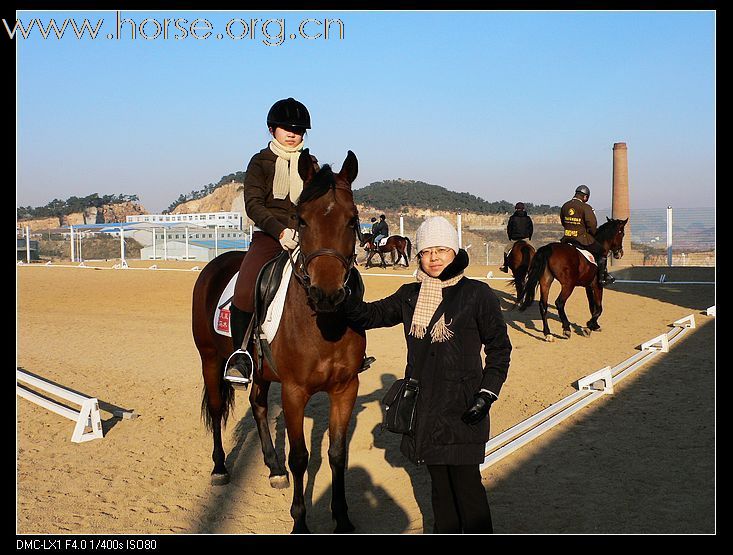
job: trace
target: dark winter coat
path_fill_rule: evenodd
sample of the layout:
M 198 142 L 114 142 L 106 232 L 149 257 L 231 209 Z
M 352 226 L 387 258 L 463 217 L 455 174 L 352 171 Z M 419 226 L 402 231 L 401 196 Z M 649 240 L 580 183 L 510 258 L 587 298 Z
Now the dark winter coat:
M 564 229 L 564 239 L 570 240 L 586 246 L 591 245 L 596 242 L 594 238 L 597 230 L 597 222 L 595 213 L 591 206 L 582 200 L 574 197 L 562 205 L 560 213 L 561 223 Z
M 533 234 L 533 223 L 531 219 L 524 210 L 517 210 L 509 219 L 507 226 L 507 230 L 508 238 L 513 241 L 524 239 L 531 239 Z
M 367 329 L 392 326 L 402 323 L 407 344 L 407 360 L 405 375 L 417 376 L 420 386 L 416 411 L 415 436 L 403 435 L 401 450 L 413 463 L 422 464 L 472 465 L 482 463 L 485 457 L 485 444 L 489 438 L 489 417 L 474 425 L 465 424 L 460 417 L 474 402 L 474 395 L 484 388 L 498 395 L 507 376 L 512 349 L 498 299 L 488 284 L 464 277 L 456 284 L 442 290 L 443 298 L 428 327 L 428 331 L 422 340 L 408 334 L 421 285 L 417 282 L 404 285 L 389 297 L 375 302 L 346 303 L 347 316 L 357 325 Z M 430 331 L 442 314 L 454 336 L 446 342 L 431 343 Z M 446 280 L 460 273 L 468 264 L 468 255 L 462 248 L 452 263 L 443 272 L 439 278 Z M 482 348 L 486 356 L 483 361 Z
M 286 228 L 296 229 L 297 223 L 296 206 L 291 200 L 289 195 L 282 199 L 275 199 L 273 193 L 273 185 L 277 155 L 267 147 L 252 157 L 248 165 L 244 182 L 244 191 L 245 209 L 249 218 L 253 220 L 254 224 L 273 238 L 278 239 L 282 231 Z M 311 156 L 313 162 L 317 165 L 316 157 Z

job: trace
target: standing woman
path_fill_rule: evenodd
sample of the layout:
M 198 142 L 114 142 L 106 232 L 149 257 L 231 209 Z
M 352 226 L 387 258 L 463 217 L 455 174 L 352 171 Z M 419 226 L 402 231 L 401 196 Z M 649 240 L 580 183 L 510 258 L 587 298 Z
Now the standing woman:
M 417 399 L 414 434 L 403 434 L 400 451 L 414 463 L 427 466 L 431 478 L 435 533 L 493 533 L 490 510 L 479 468 L 485 457 L 485 444 L 489 438 L 489 407 L 497 399 L 507 375 L 512 349 L 498 299 L 488 284 L 464 277 L 463 273 L 469 262 L 466 251 L 459 248 L 457 231 L 444 217 L 430 217 L 419 226 L 416 239 L 419 261 L 417 282 L 404 285 L 388 298 L 368 303 L 362 301 L 363 287 L 357 273 L 353 271 L 350 286 L 354 288 L 345 305 L 346 315 L 357 325 L 367 329 L 403 324 L 407 347 L 406 376 L 417 376 L 420 389 Z
M 252 157 L 247 168 L 244 184 L 245 210 L 255 225 L 247 254 L 242 261 L 231 306 L 230 326 L 234 351 L 227 362 L 224 379 L 237 383 L 250 384 L 252 371 L 252 359 L 249 353 L 241 347 L 254 310 L 254 291 L 256 279 L 263 265 L 280 253 L 283 249 L 294 250 L 298 244 L 296 206 L 304 185 L 298 173 L 298 160 L 304 146 L 303 139 L 307 129 L 312 128 L 308 110 L 302 103 L 292 98 L 276 101 L 267 114 L 268 129 L 273 138 L 266 147 Z M 311 156 L 314 166 L 318 166 L 316 158 Z

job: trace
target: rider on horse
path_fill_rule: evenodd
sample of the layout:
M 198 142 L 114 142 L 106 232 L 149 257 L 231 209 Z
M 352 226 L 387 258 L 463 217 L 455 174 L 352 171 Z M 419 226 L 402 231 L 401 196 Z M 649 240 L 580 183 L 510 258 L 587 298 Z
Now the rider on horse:
M 375 250 L 378 249 L 380 241 L 385 238 L 389 237 L 389 229 L 388 225 L 386 221 L 386 217 L 383 213 L 380 217 L 380 221 L 372 225 L 373 243 L 373 247 Z M 374 218 L 371 220 L 374 221 Z
M 244 199 L 247 213 L 255 225 L 248 251 L 241 264 L 230 309 L 230 327 L 234 351 L 227 362 L 224 376 L 225 380 L 246 385 L 251 382 L 253 362 L 250 352 L 251 348 L 244 345 L 245 337 L 254 312 L 254 296 L 257 277 L 263 266 L 284 250 L 293 251 L 298 245 L 296 206 L 304 185 L 298 173 L 298 161 L 304 146 L 303 139 L 306 130 L 312 128 L 309 112 L 303 104 L 291 97 L 276 102 L 269 111 L 267 117 L 267 126 L 273 138 L 267 146 L 252 157 L 247 168 L 244 184 Z M 361 369 L 366 369 L 374 359 L 367 356 Z M 319 167 L 316 158 L 311 156 L 314 167 Z
M 602 247 L 594 237 L 597 230 L 597 222 L 594 210 L 588 203 L 590 191 L 586 185 L 581 185 L 576 188 L 574 197 L 565 203 L 560 210 L 561 222 L 565 231 L 561 242 L 573 245 L 589 251 L 594 255 L 598 269 L 598 280 L 600 285 L 605 286 L 613 283 L 616 279 L 607 272 L 607 257 Z
M 504 249 L 504 262 L 500 269 L 503 272 L 508 273 L 508 262 L 507 257 L 513 246 L 516 241 L 524 241 L 529 244 L 533 233 L 533 223 L 526 211 L 524 203 L 518 202 L 515 206 L 515 212 L 509 219 L 507 226 L 507 234 L 510 241 Z
M 311 124 L 309 112 L 303 104 L 291 97 L 275 102 L 267 114 L 267 128 L 273 137 L 268 146 L 253 156 L 248 165 L 244 182 L 244 197 L 247 214 L 255 224 L 249 249 L 241 264 L 230 309 L 230 326 L 234 351 L 227 363 L 225 379 L 238 383 L 250 383 L 252 374 L 252 358 L 243 344 L 254 310 L 254 293 L 256 279 L 263 265 L 284 250 L 294 250 L 298 245 L 296 205 L 304 184 L 298 174 L 298 162 L 303 146 L 303 136 Z M 317 166 L 317 160 L 311 155 L 313 164 Z

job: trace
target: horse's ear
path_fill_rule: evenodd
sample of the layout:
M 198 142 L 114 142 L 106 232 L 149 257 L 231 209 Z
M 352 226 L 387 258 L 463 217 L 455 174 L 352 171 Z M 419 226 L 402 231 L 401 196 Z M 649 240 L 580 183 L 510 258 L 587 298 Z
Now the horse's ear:
M 299 175 L 305 184 L 311 181 L 316 172 L 310 153 L 308 148 L 304 148 L 299 157 L 298 164 L 298 171 Z
M 630 219 L 627 217 L 624 221 L 623 219 L 623 223 L 625 226 L 628 221 Z
M 608 221 L 612 221 L 611 218 L 610 219 L 607 215 L 606 217 L 607 219 L 607 223 Z
M 349 150 L 339 175 L 343 178 L 347 180 L 349 184 L 353 183 L 358 173 L 358 161 L 354 153 L 350 150 Z

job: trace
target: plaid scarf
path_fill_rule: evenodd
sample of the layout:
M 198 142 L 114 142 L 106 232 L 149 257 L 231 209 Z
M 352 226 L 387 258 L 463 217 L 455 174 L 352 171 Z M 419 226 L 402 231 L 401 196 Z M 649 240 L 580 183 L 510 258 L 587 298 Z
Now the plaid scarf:
M 420 268 L 417 268 L 417 279 L 421 284 L 419 294 L 410 329 L 409 334 L 419 339 L 424 337 L 428 326 L 434 314 L 442 300 L 442 288 L 454 285 L 463 278 L 463 272 L 445 281 L 431 277 Z M 445 314 L 443 314 L 433 327 L 430 333 L 431 337 L 431 343 L 448 341 L 454 334 L 448 327 L 451 322 L 445 323 Z

